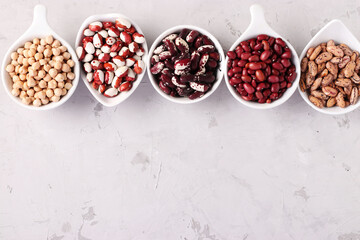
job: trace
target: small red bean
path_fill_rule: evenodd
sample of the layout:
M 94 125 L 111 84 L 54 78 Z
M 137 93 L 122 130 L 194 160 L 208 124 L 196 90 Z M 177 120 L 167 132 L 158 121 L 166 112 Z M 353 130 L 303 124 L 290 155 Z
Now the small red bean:
M 292 55 L 290 51 L 285 51 L 281 56 L 281 58 L 285 58 L 289 59 L 293 56 Z
M 283 51 L 281 46 L 280 45 L 276 43 L 274 46 L 274 51 L 279 55 L 281 55 Z
M 266 40 L 270 37 L 269 36 L 265 34 L 261 34 L 257 36 L 257 40 L 259 41 Z
M 247 59 L 249 60 L 247 61 L 252 62 L 258 62 L 260 60 L 259 56 L 255 55 L 253 55 Z
M 280 63 L 276 62 L 275 61 L 272 65 L 273 68 L 277 70 L 282 70 L 283 69 L 283 65 Z
M 280 38 L 276 38 L 275 42 L 277 42 L 275 43 L 281 46 L 284 47 L 286 46 L 286 43 Z
M 256 78 L 257 79 L 262 82 L 263 81 L 265 80 L 265 76 L 262 70 L 258 69 L 260 70 L 256 70 L 255 74 Z
M 271 86 L 271 92 L 276 93 L 278 92 L 280 88 L 280 84 L 278 83 L 273 83 Z
M 241 79 L 233 77 L 229 80 L 230 85 L 232 85 L 233 86 L 238 84 L 241 83 Z
M 237 64 L 239 67 L 244 67 L 246 65 L 247 61 L 243 60 L 239 60 Z
M 249 63 L 249 64 L 248 68 L 252 70 L 257 70 L 262 68 L 262 67 L 261 63 L 257 62 L 253 62 Z
M 263 61 L 267 60 L 271 55 L 271 51 L 269 50 L 267 50 L 261 53 L 263 54 L 260 55 L 260 59 Z
M 230 59 L 235 59 L 236 57 L 236 53 L 233 51 L 229 51 L 228 50 L 227 55 Z
M 233 73 L 238 73 L 242 71 L 243 70 L 239 67 L 235 67 L 231 70 L 233 70 Z
M 252 85 L 251 85 L 248 83 L 244 83 L 244 87 L 245 91 L 249 94 L 251 94 L 255 92 L 255 90 Z
M 251 82 L 251 80 L 252 80 L 250 76 L 246 75 L 243 75 L 241 78 L 242 81 L 247 82 Z
M 246 60 L 250 58 L 251 57 L 251 53 L 247 52 L 243 52 L 240 57 L 242 60 Z
M 279 78 L 278 76 L 274 75 L 270 75 L 267 80 L 271 83 L 278 83 L 280 79 Z
M 264 98 L 263 94 L 259 91 L 257 91 L 256 90 L 255 95 L 258 99 L 263 99 Z

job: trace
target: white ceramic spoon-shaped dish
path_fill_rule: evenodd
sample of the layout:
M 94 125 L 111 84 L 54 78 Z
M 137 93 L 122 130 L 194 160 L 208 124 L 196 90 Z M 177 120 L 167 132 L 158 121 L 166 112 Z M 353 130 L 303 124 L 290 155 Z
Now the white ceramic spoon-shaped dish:
M 69 44 L 51 29 L 47 22 L 46 15 L 46 10 L 45 6 L 41 5 L 37 5 L 34 9 L 34 16 L 32 24 L 26 32 L 13 43 L 6 53 L 3 60 L 2 69 L 2 78 L 4 87 L 10 98 L 20 105 L 29 109 L 36 110 L 44 110 L 53 109 L 65 103 L 73 94 L 78 84 L 79 78 L 79 63 L 75 52 Z M 66 95 L 61 98 L 59 102 L 52 102 L 46 105 L 43 105 L 39 107 L 36 107 L 32 105 L 27 105 L 23 104 L 20 98 L 16 97 L 11 94 L 13 82 L 11 77 L 5 70 L 6 66 L 11 62 L 11 53 L 15 51 L 20 47 L 24 46 L 25 42 L 31 41 L 35 38 L 43 38 L 49 35 L 51 35 L 56 39 L 60 41 L 62 45 L 66 47 L 71 55 L 72 60 L 75 62 L 74 68 L 75 77 L 72 83 L 72 88 L 68 91 Z
M 142 45 L 145 51 L 144 55 L 142 56 L 142 60 L 145 64 L 145 69 L 143 69 L 142 73 L 137 75 L 135 80 L 132 85 L 132 88 L 128 91 L 119 93 L 117 96 L 110 98 L 105 96 L 92 87 L 91 83 L 86 80 L 86 73 L 81 65 L 80 75 L 83 81 L 86 86 L 95 99 L 105 106 L 110 107 L 116 106 L 127 99 L 136 89 L 139 85 L 143 78 L 146 72 L 146 62 L 148 51 L 146 40 Z M 76 40 L 76 47 L 81 46 L 81 42 L 83 37 L 84 37 L 83 32 L 88 27 L 90 23 L 97 21 L 109 21 L 114 22 L 118 18 L 123 18 L 128 20 L 135 28 L 138 33 L 144 35 L 142 31 L 138 25 L 133 21 L 127 17 L 123 15 L 115 13 L 110 13 L 112 14 L 93 15 L 87 18 L 82 24 L 77 35 Z
M 217 71 L 216 79 L 211 89 L 202 96 L 202 97 L 192 100 L 186 97 L 173 97 L 163 92 L 159 87 L 158 82 L 152 74 L 149 67 L 148 70 L 148 75 L 151 83 L 154 88 L 160 95 L 168 100 L 176 103 L 185 104 L 189 104 L 199 102 L 209 97 L 219 86 L 223 77 L 222 67 L 220 66 Z M 195 26 L 189 25 L 180 25 L 171 28 L 167 30 L 160 35 L 158 37 L 151 46 L 150 51 L 149 57 L 147 60 L 147 65 L 151 66 L 150 62 L 152 54 L 155 49 L 165 37 L 173 33 L 179 33 L 182 29 L 186 28 L 191 30 L 195 30 L 208 37 L 209 37 L 214 44 L 220 56 L 220 65 L 224 60 L 224 52 L 220 44 L 216 38 L 211 34 L 207 31 L 201 28 Z
M 259 4 L 255 4 L 250 7 L 251 17 L 251 22 L 247 29 L 233 45 L 230 49 L 230 51 L 234 50 L 242 41 L 250 39 L 255 37 L 260 34 L 265 34 L 272 37 L 278 38 L 278 37 L 282 38 L 290 49 L 292 54 L 291 62 L 295 65 L 297 75 L 291 87 L 287 89 L 284 93 L 282 97 L 277 100 L 270 103 L 265 103 L 261 104 L 256 102 L 247 101 L 241 98 L 241 97 L 234 87 L 230 85 L 228 74 L 227 76 L 228 69 L 227 65 L 228 57 L 227 57 L 223 64 L 224 73 L 226 84 L 233 97 L 243 104 L 249 107 L 256 109 L 270 109 L 278 106 L 282 104 L 288 100 L 292 96 L 296 89 L 298 85 L 300 77 L 301 70 L 300 69 L 300 62 L 297 53 L 293 47 L 286 39 L 282 37 L 271 28 L 268 24 L 265 19 L 264 12 L 263 8 Z
M 314 47 L 322 43 L 330 40 L 334 40 L 336 44 L 344 43 L 348 45 L 352 50 L 360 51 L 360 42 L 340 20 L 336 19 L 331 21 L 322 28 L 310 41 L 305 47 L 303 51 L 300 56 L 300 59 L 304 58 L 308 49 L 311 47 Z M 308 94 L 306 92 L 302 92 L 298 86 L 300 94 L 305 101 L 314 109 L 322 113 L 333 115 L 345 114 L 354 110 L 360 106 L 360 100 L 354 105 L 350 105 L 345 108 L 341 108 L 336 106 L 329 108 L 323 107 L 325 108 L 319 108 L 312 104 L 308 98 Z

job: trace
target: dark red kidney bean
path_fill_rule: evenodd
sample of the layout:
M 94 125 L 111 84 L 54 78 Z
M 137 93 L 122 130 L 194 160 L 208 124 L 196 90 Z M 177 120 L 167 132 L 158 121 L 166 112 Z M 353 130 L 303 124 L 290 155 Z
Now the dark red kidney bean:
M 270 89 L 267 89 L 263 91 L 263 93 L 264 97 L 268 97 L 271 93 Z
M 270 99 L 273 100 L 277 100 L 279 97 L 278 93 L 274 92 L 270 95 Z
M 261 34 L 257 36 L 257 40 L 259 41 L 266 40 L 270 37 L 269 36 L 265 34 Z
M 255 45 L 253 49 L 256 51 L 258 51 L 262 49 L 263 48 L 263 44 L 259 43 Z
M 197 69 L 198 68 L 201 55 L 196 51 L 195 51 L 191 54 L 190 63 L 191 70 L 193 70 L 193 71 Z
M 263 94 L 259 91 L 257 91 L 256 90 L 255 95 L 258 99 L 263 99 L 264 98 Z
M 255 92 L 255 90 L 253 86 L 248 83 L 244 83 L 244 86 L 243 84 L 245 91 L 249 94 L 251 94 Z
M 287 82 L 286 81 L 282 81 L 281 83 L 280 81 L 280 87 L 281 89 L 286 87 L 287 86 Z
M 183 29 L 182 29 L 179 35 L 179 37 L 185 40 L 186 40 L 186 38 L 188 34 L 190 31 L 190 30 L 185 28 Z
M 260 60 L 259 56 L 255 55 L 253 55 L 247 59 L 249 60 L 247 61 L 252 62 L 258 62 Z
M 212 83 L 214 82 L 216 78 L 214 74 L 215 73 L 209 72 L 208 73 L 201 75 L 196 75 L 195 78 L 196 81 L 208 83 Z
M 288 70 L 289 73 L 292 73 L 296 71 L 295 65 L 291 65 Z
M 262 52 L 260 56 L 261 61 L 266 61 L 271 55 L 271 51 L 269 50 L 265 50 L 267 51 Z
M 234 59 L 232 63 L 232 67 L 237 67 L 238 65 L 239 59 Z
M 247 42 L 249 42 L 249 45 L 250 49 L 253 49 L 256 43 L 255 39 L 251 39 Z
M 241 79 L 233 77 L 229 80 L 230 85 L 234 86 L 235 85 L 240 84 L 242 82 Z
M 214 45 L 214 44 L 208 36 L 204 35 L 203 36 L 203 44 L 206 45 Z
M 275 62 L 278 58 L 279 57 L 275 54 L 274 54 L 270 57 L 271 61 L 271 62 Z
M 264 70 L 267 66 L 268 65 L 264 62 L 260 62 L 262 70 L 263 68 Z
M 270 50 L 270 45 L 268 41 L 264 40 L 263 39 L 262 43 L 264 50 Z
M 274 51 L 275 51 L 277 55 L 281 55 L 283 52 L 282 47 L 280 45 L 276 43 L 274 46 Z
M 286 46 L 286 43 L 280 38 L 276 38 L 275 42 L 277 42 L 275 43 L 281 46 L 284 47 Z
M 290 51 L 285 51 L 281 56 L 281 58 L 285 58 L 289 59 L 293 56 L 292 55 Z
M 246 75 L 243 75 L 241 78 L 242 81 L 247 82 L 251 82 L 251 80 L 252 80 L 250 76 Z
M 259 51 L 253 51 L 251 52 L 253 56 L 254 55 L 260 56 L 261 54 L 261 52 Z
M 247 70 L 246 68 L 243 68 L 242 73 L 242 75 L 247 76 L 248 75 Z
M 262 70 L 258 69 L 260 70 L 256 70 L 255 75 L 257 80 L 262 82 L 263 81 L 265 80 L 265 76 Z
M 240 88 L 238 87 L 237 89 L 238 93 L 242 96 L 246 96 L 247 94 L 248 93 L 244 90 L 246 89 Z
M 267 76 L 270 75 L 272 70 L 270 66 L 267 66 L 265 70 L 265 73 Z
M 265 103 L 266 102 L 266 98 L 262 98 L 258 100 L 258 103 Z
M 243 60 L 247 60 L 251 57 L 251 53 L 247 52 L 243 52 L 242 54 L 241 52 L 240 58 Z
M 267 79 L 270 83 L 278 83 L 280 80 L 278 76 L 274 75 L 270 75 Z
M 170 69 L 173 70 L 174 70 L 174 64 L 168 59 L 167 58 L 164 62 L 165 66 Z
M 239 67 L 235 67 L 232 69 L 234 73 L 238 73 L 242 71 L 243 70 Z
M 244 100 L 248 101 L 252 101 L 253 99 L 253 95 L 249 95 L 247 96 L 241 96 Z
M 236 53 L 233 51 L 229 51 L 228 50 L 227 55 L 230 59 L 235 59 L 236 57 Z
M 227 66 L 229 69 L 232 65 L 232 60 L 230 59 L 229 58 L 227 62 Z
M 165 85 L 163 81 L 160 81 L 159 84 L 160 89 L 165 93 L 169 95 L 171 93 L 171 89 Z
M 163 73 L 160 77 L 160 80 L 167 86 L 171 88 L 174 88 L 175 90 L 176 87 L 172 82 L 171 78 L 168 76 L 164 74 Z
M 273 83 L 271 86 L 271 92 L 276 93 L 278 92 L 280 88 L 280 84 L 278 83 Z
M 251 50 L 247 42 L 245 41 L 244 41 L 240 43 L 240 45 L 243 49 L 245 52 L 250 52 Z
M 233 75 L 235 76 L 233 77 L 240 78 L 241 78 L 242 74 L 241 73 L 237 73 Z
M 289 59 L 285 58 L 284 57 L 281 61 L 281 64 L 286 68 L 290 67 L 291 63 Z
M 247 61 L 243 60 L 239 60 L 237 64 L 239 67 L 244 67 L 246 65 Z
M 254 75 L 255 74 L 255 70 L 248 69 L 247 72 L 249 75 Z
M 266 84 L 264 83 L 259 83 L 256 88 L 257 91 L 262 91 L 266 86 Z
M 256 80 L 253 79 L 251 82 L 251 84 L 255 89 L 257 87 L 257 83 Z
M 231 77 L 235 74 L 234 73 L 232 69 L 230 69 L 227 74 L 228 74 L 229 77 Z
M 195 91 L 195 92 L 189 95 L 188 94 L 189 99 L 193 100 L 201 97 L 204 95 L 204 92 Z
M 268 40 L 268 41 L 271 47 L 274 43 L 275 41 L 275 38 L 274 37 L 270 37 Z
M 258 62 L 253 62 L 249 63 L 249 64 L 248 68 L 252 70 L 257 70 L 262 68 L 262 64 Z
M 296 78 L 297 74 L 295 73 L 291 73 L 287 78 L 287 79 L 291 84 Z
M 168 39 L 165 39 L 164 44 L 165 42 L 165 45 L 170 52 L 172 56 L 175 56 L 177 54 L 177 50 L 174 42 Z
M 273 68 L 277 70 L 282 70 L 284 68 L 282 64 L 277 62 L 274 62 L 272 65 Z
M 191 30 L 186 37 L 186 39 L 185 40 L 189 43 L 191 43 L 195 41 L 195 38 L 196 40 L 199 34 L 199 32 L 195 30 Z M 202 39 L 201 40 L 202 42 Z
M 186 88 L 182 88 L 178 87 L 177 86 L 176 91 L 178 94 L 178 95 L 183 97 L 187 96 L 192 93 L 193 93 L 193 89 L 189 88 L 190 87 Z

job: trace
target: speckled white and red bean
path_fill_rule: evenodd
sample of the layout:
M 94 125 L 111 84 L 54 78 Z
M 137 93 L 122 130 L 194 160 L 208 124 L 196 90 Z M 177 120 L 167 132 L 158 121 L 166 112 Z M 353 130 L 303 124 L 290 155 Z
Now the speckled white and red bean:
M 215 81 L 220 58 L 219 54 L 212 41 L 206 36 L 201 34 L 195 30 L 184 29 L 179 33 L 173 33 L 164 38 L 159 46 L 155 49 L 151 58 L 151 72 L 158 81 L 160 90 L 174 97 L 187 97 L 190 99 L 195 99 L 203 96 L 211 88 Z
M 145 65 L 142 58 L 145 52 L 142 45 L 145 41 L 144 36 L 136 31 L 136 30 L 128 20 L 123 18 L 118 18 L 113 22 L 103 22 L 97 21 L 90 24 L 83 32 L 82 44 L 76 48 L 76 52 L 79 60 L 83 62 L 83 68 L 86 73 L 86 78 L 89 83 L 102 94 L 107 97 L 115 97 L 121 92 L 130 90 L 132 86 L 132 82 L 136 81 L 136 76 L 144 71 Z

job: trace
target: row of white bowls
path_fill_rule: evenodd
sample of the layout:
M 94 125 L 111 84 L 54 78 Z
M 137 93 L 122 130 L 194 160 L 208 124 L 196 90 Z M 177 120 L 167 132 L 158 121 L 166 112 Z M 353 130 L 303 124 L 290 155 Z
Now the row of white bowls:
M 260 34 L 265 34 L 275 37 L 281 37 L 287 44 L 291 50 L 292 54 L 292 61 L 296 68 L 297 76 L 293 84 L 284 94 L 280 99 L 268 104 L 261 104 L 254 102 L 249 102 L 242 99 L 235 89 L 229 84 L 227 64 L 228 58 L 224 56 L 224 52 L 220 44 L 214 36 L 204 29 L 195 26 L 187 25 L 182 25 L 171 28 L 162 33 L 154 42 L 148 52 L 146 41 L 143 45 L 145 52 L 143 58 L 146 63 L 148 75 L 155 90 L 163 97 L 173 102 L 185 104 L 193 103 L 201 101 L 210 96 L 219 86 L 224 74 L 227 87 L 236 100 L 249 107 L 257 109 L 269 109 L 278 106 L 287 101 L 298 88 L 300 76 L 300 61 L 305 55 L 308 48 L 314 46 L 332 39 L 338 43 L 344 43 L 354 50 L 360 50 L 360 43 L 340 20 L 334 20 L 330 22 L 317 33 L 306 46 L 299 58 L 295 50 L 291 44 L 273 30 L 267 23 L 264 16 L 264 11 L 260 5 L 256 4 L 250 7 L 251 15 L 251 22 L 249 26 L 246 30 L 230 49 L 233 50 L 238 46 L 240 42 L 255 37 Z M 2 76 L 5 89 L 11 98 L 20 105 L 30 109 L 43 110 L 56 108 L 66 102 L 74 92 L 78 84 L 80 75 L 91 94 L 102 104 L 109 107 L 114 106 L 122 102 L 126 99 L 136 90 L 145 74 L 145 70 L 138 76 L 130 91 L 124 92 L 113 98 L 108 98 L 102 95 L 89 84 L 86 79 L 86 75 L 79 62 L 75 53 L 69 44 L 53 31 L 49 26 L 46 19 L 46 8 L 42 5 L 37 5 L 34 10 L 34 19 L 32 24 L 28 30 L 9 48 L 4 58 L 2 68 Z M 149 68 L 151 56 L 154 50 L 160 43 L 163 38 L 172 33 L 176 32 L 180 32 L 183 28 L 194 29 L 207 36 L 213 41 L 220 55 L 221 66 L 218 70 L 216 77 L 216 81 L 210 90 L 201 98 L 190 100 L 186 98 L 174 98 L 164 93 L 158 86 L 157 81 L 151 73 Z M 6 65 L 10 62 L 10 54 L 26 42 L 36 37 L 44 37 L 51 34 L 58 39 L 67 47 L 75 62 L 75 70 L 76 77 L 73 81 L 73 86 L 66 96 L 56 103 L 51 103 L 41 107 L 30 106 L 22 104 L 20 98 L 12 96 L 11 92 L 12 88 L 12 80 L 5 70 Z M 127 17 L 120 14 L 105 14 L 91 16 L 84 21 L 79 30 L 76 40 L 76 46 L 81 45 L 82 34 L 83 30 L 92 22 L 97 21 L 113 21 L 119 17 L 127 18 L 134 26 L 138 32 L 142 34 L 140 27 Z M 300 94 L 307 103 L 316 110 L 328 114 L 343 114 L 351 111 L 360 106 L 360 100 L 357 104 L 344 108 L 335 107 L 321 109 L 314 106 L 308 99 L 307 94 L 299 90 Z

